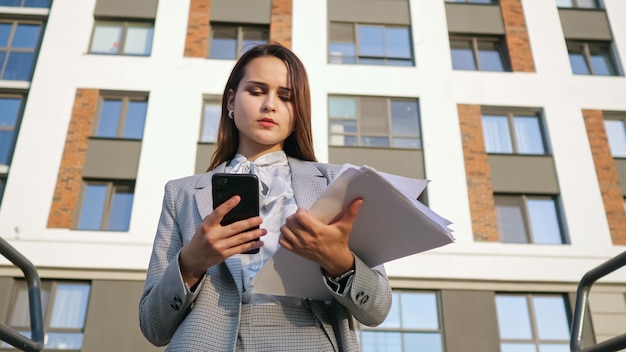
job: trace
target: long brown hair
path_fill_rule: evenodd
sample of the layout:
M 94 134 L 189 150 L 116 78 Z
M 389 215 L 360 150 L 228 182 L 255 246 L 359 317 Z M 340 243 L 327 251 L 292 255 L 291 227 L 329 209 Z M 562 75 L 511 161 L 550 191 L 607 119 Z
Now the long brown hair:
M 239 132 L 236 127 L 233 120 L 228 117 L 227 105 L 228 93 L 231 89 L 236 92 L 239 84 L 245 74 L 245 68 L 250 61 L 258 57 L 267 56 L 272 56 L 281 60 L 286 64 L 291 91 L 294 116 L 294 130 L 284 142 L 283 149 L 288 156 L 308 161 L 316 161 L 312 140 L 310 88 L 306 71 L 301 61 L 292 51 L 278 43 L 272 43 L 255 46 L 241 56 L 235 65 L 227 81 L 222 98 L 222 107 L 217 142 L 217 148 L 212 156 L 208 171 L 212 170 L 222 163 L 231 160 L 235 155 L 238 149 L 239 139 Z

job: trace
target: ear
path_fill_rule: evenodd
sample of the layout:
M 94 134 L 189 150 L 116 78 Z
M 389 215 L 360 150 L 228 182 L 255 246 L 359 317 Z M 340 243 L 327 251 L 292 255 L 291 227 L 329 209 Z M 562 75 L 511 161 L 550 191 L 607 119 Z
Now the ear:
M 228 93 L 227 94 L 227 110 L 234 110 L 235 92 L 234 93 L 233 89 L 229 89 Z

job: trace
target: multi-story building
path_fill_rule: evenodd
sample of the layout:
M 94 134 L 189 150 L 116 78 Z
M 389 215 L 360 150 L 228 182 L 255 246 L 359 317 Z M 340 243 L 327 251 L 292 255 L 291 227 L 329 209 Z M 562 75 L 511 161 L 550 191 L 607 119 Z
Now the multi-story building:
M 138 325 L 138 305 L 167 180 L 205 171 L 214 146 L 222 88 L 237 56 L 253 43 L 277 41 L 293 49 L 305 63 L 310 77 L 316 154 L 322 162 L 368 164 L 384 172 L 432 180 L 421 200 L 452 223 L 456 243 L 388 263 L 386 267 L 395 293 L 393 308 L 386 322 L 375 329 L 356 325 L 364 351 L 567 351 L 576 286 L 584 273 L 623 251 L 626 244 L 625 198 L 626 194 L 626 20 L 626 1 L 617 0 L 0 0 L 0 235 L 35 264 L 42 278 L 46 348 L 92 351 L 158 351 L 142 338 Z M 626 332 L 626 273 L 618 271 L 593 285 L 584 333 L 587 345 Z M 26 286 L 19 270 L 0 258 L 0 321 L 20 331 L 29 331 Z

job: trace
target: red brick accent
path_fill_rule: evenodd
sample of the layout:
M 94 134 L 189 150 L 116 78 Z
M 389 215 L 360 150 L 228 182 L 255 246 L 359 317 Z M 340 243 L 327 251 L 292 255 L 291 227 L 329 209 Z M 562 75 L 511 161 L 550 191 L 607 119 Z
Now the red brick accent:
M 603 120 L 603 112 L 599 110 L 583 110 L 582 112 L 586 127 L 595 167 L 606 214 L 609 226 L 613 244 L 618 245 L 626 245 L 626 217 L 624 209 L 624 200 L 615 163 L 610 151 Z
M 458 111 L 461 131 L 470 209 L 472 221 L 473 237 L 475 241 L 487 241 L 498 242 L 499 238 L 493 191 L 487 154 L 484 147 L 484 140 L 482 130 L 482 114 L 480 105 L 468 105 L 458 104 Z
M 210 16 L 211 0 L 191 0 L 188 19 L 186 39 L 184 53 L 184 57 L 188 57 L 205 58 L 206 56 L 210 32 Z
M 91 135 L 92 126 L 98 103 L 99 91 L 94 89 L 78 89 L 75 96 L 75 100 L 64 149 L 48 221 L 47 228 L 71 228 L 73 217 L 78 201 L 82 178 L 82 173 L 85 162 L 89 136 Z
M 292 0 L 272 0 L 272 5 L 270 25 L 270 33 L 269 38 L 270 42 L 278 42 L 288 48 L 291 48 L 292 34 Z
M 500 4 L 506 36 L 506 40 L 510 58 L 512 71 L 517 72 L 535 72 L 534 63 L 530 46 L 530 43 L 522 7 L 521 0 L 500 0 Z

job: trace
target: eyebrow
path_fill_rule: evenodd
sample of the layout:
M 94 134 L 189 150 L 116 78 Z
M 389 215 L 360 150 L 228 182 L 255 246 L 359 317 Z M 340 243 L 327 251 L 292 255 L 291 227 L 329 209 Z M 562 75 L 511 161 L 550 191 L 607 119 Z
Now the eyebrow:
M 268 87 L 268 84 L 265 84 L 267 83 L 251 80 L 247 81 L 246 80 L 245 84 L 255 85 L 260 86 L 266 88 Z M 291 92 L 291 88 L 285 87 L 279 87 L 278 90 L 282 90 Z

